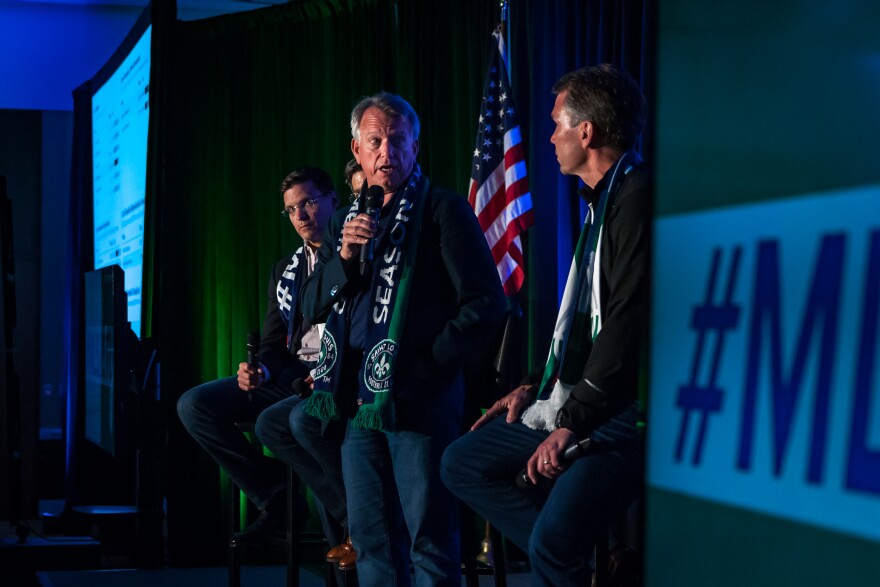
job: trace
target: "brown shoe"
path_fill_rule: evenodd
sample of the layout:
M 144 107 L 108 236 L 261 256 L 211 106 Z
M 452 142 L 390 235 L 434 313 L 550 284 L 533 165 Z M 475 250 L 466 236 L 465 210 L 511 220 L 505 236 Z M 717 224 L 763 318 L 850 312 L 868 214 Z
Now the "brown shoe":
M 338 560 L 338 567 L 340 571 L 348 571 L 354 569 L 356 565 L 357 553 L 353 550 L 351 550 Z
M 333 562 L 338 561 L 350 553 L 354 553 L 351 540 L 349 536 L 345 542 L 330 549 L 326 554 L 326 560 L 329 562 Z

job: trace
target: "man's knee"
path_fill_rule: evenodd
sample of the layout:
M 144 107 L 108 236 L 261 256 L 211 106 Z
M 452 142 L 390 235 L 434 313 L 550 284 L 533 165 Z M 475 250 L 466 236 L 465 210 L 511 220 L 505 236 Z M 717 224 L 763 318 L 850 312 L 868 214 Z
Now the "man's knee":
M 177 413 L 179 418 L 186 428 L 189 428 L 189 426 L 196 408 L 197 402 L 197 394 L 196 389 L 191 389 L 179 397 L 176 405 Z
M 307 439 L 310 437 L 320 437 L 321 434 L 322 420 L 307 413 L 303 408 L 301 404 L 298 404 L 290 410 L 288 418 L 288 423 L 291 433 L 298 438 L 303 437 Z
M 462 479 L 472 475 L 474 470 L 467 465 L 467 456 L 465 447 L 466 443 L 464 440 L 460 439 L 448 445 L 441 458 L 440 467 L 440 475 L 443 482 L 448 488 L 454 491 Z
M 257 417 L 254 423 L 254 433 L 262 444 L 270 448 L 276 443 L 278 435 L 276 424 L 273 417 L 273 410 L 270 408 L 262 411 Z

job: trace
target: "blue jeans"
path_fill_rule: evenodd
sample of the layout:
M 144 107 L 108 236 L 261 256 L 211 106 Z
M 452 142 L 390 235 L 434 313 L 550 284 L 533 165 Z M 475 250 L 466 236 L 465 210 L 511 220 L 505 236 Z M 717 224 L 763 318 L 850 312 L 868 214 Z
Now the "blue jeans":
M 415 584 L 420 587 L 439 586 L 460 586 L 461 561 L 458 531 L 459 505 L 440 480 L 439 463 L 444 450 L 460 434 L 462 385 L 459 376 L 450 388 L 420 401 L 397 401 L 398 427 L 393 433 L 359 429 L 349 425 L 342 448 L 343 475 L 348 498 L 348 512 L 352 542 L 358 555 L 357 566 L 360 585 L 380 587 L 406 587 L 411 584 L 409 564 L 411 559 L 415 570 Z
M 332 547 L 344 541 L 343 530 L 347 525 L 345 489 L 342 481 L 341 451 L 342 431 L 340 423 L 337 430 L 325 427 L 322 421 L 307 414 L 302 408 L 302 402 L 298 396 L 293 396 L 276 403 L 263 411 L 257 419 L 255 429 L 257 436 L 264 445 L 271 450 L 275 457 L 291 467 L 300 479 L 311 489 L 318 504 L 318 509 L 326 537 Z
M 258 508 L 264 509 L 274 494 L 284 488 L 286 483 L 285 466 L 277 460 L 265 456 L 249 442 L 235 424 L 239 422 L 253 422 L 263 410 L 280 400 L 290 397 L 290 392 L 278 389 L 270 385 L 262 386 L 249 394 L 239 389 L 236 376 L 232 376 L 205 383 L 189 390 L 180 397 L 177 403 L 177 410 L 181 421 L 189 433 L 232 479 Z
M 543 479 L 536 491 L 524 492 L 517 487 L 514 480 L 537 448 L 549 435 L 546 431 L 532 430 L 518 421 L 508 425 L 502 415 L 479 429 L 466 434 L 448 448 L 443 457 L 441 468 L 443 480 L 453 493 L 529 554 L 533 585 L 562 587 L 590 585 L 590 562 L 593 549 L 598 540 L 607 538 L 609 523 L 620 516 L 641 491 L 644 477 L 643 450 L 636 425 L 640 415 L 636 407 L 632 406 L 595 431 L 591 436 L 591 446 L 583 457 L 575 461 L 554 481 Z

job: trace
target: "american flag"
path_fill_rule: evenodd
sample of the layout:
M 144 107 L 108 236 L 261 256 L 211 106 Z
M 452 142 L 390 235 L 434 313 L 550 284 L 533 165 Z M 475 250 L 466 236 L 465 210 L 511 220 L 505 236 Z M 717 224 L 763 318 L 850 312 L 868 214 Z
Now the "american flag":
M 493 49 L 484 88 L 468 197 L 491 249 L 505 293 L 513 297 L 520 289 L 524 280 L 524 263 L 520 235 L 533 224 L 534 220 L 525 162 L 525 152 L 510 88 L 505 60 L 505 45 L 500 31 L 495 31 Z

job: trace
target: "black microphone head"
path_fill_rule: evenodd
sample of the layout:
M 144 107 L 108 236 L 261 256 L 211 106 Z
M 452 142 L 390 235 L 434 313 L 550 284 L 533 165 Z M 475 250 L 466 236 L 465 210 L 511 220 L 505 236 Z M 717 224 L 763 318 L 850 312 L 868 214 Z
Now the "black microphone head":
M 534 487 L 527 473 L 527 469 L 523 469 L 515 476 L 515 484 L 517 488 L 521 490 L 526 491 L 533 489 Z
M 248 349 L 252 349 L 259 350 L 261 340 L 259 331 L 250 331 L 247 336 L 247 345 Z
M 302 398 L 305 398 L 311 395 L 312 390 L 308 383 L 307 383 L 301 378 L 299 378 L 294 380 L 291 384 L 291 389 L 294 394 Z
M 365 213 L 372 216 L 376 216 L 381 209 L 384 198 L 384 190 L 381 186 L 373 185 L 368 188 L 365 196 L 361 196 L 365 198 Z

